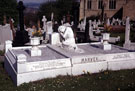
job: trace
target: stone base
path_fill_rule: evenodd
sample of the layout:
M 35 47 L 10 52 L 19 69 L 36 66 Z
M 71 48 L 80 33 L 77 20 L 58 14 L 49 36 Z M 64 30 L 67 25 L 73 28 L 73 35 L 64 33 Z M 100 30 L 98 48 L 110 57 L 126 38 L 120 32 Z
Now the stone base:
M 42 54 L 41 50 L 37 48 L 32 48 L 30 51 L 30 55 L 33 56 L 41 56 Z
M 111 50 L 111 44 L 103 44 L 103 50 Z
M 30 82 L 35 81 L 46 78 L 56 77 L 60 75 L 80 75 L 88 72 L 91 73 L 96 73 L 101 72 L 107 70 L 117 70 L 130 69 L 134 69 L 135 67 L 135 52 L 129 52 L 129 50 L 127 50 L 121 47 L 113 45 L 107 45 L 107 49 L 111 48 L 112 46 L 112 50 L 106 51 L 100 48 L 104 45 L 100 44 L 92 44 L 94 45 L 88 44 L 78 44 L 77 46 L 85 51 L 84 53 L 78 53 L 67 50 L 65 50 L 59 47 L 54 45 L 40 46 L 38 47 L 42 50 L 42 54 L 41 56 L 31 57 L 27 51 L 28 50 L 31 48 L 29 47 L 22 48 L 14 47 L 8 51 L 5 55 L 4 66 L 6 70 L 11 77 L 15 84 L 18 86 L 23 83 L 27 83 Z M 35 49 L 33 53 L 37 53 L 37 49 L 36 51 Z M 24 54 L 20 56 L 19 54 Z

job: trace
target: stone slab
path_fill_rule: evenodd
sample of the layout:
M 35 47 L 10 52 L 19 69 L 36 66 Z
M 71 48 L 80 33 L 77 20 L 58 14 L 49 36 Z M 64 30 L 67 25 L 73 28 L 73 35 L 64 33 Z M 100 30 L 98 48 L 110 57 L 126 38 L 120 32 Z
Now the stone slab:
M 34 81 L 39 80 L 45 78 L 55 77 L 59 75 L 71 75 L 71 63 L 70 58 L 67 58 L 67 57 L 53 51 L 50 48 L 46 47 L 40 47 L 43 53 L 43 55 L 39 57 L 31 57 L 28 51 L 26 50 L 29 50 L 29 46 L 28 48 L 13 48 L 9 50 L 8 51 L 5 56 L 6 58 L 4 62 L 5 66 L 5 68 L 8 73 L 11 77 L 16 85 L 18 86 L 23 83 L 27 83 L 31 81 Z M 21 62 L 17 55 L 23 55 L 27 56 L 25 58 L 26 60 Z
M 113 70 L 130 69 L 135 68 L 135 51 L 128 50 L 118 46 L 112 45 L 112 49 L 106 51 L 102 49 L 102 44 L 98 43 L 93 44 L 89 44 L 85 43 L 87 44 L 78 44 L 77 46 L 85 51 L 84 53 L 79 53 L 72 51 L 67 50 L 59 47 L 55 45 L 50 45 L 38 47 L 42 50 L 42 55 L 40 56 L 35 57 L 31 57 L 28 51 L 31 47 L 19 48 L 14 48 L 14 47 L 7 52 L 5 56 L 6 58 L 4 62 L 5 62 L 5 68 L 17 86 L 21 84 L 26 82 L 27 83 L 31 81 L 34 81 L 39 80 L 45 78 L 55 77 L 59 75 L 80 75 L 88 72 L 91 73 L 96 73 L 107 70 Z M 17 60 L 17 55 L 21 55 L 22 54 L 26 56 L 25 61 L 21 61 Z
M 135 51 L 131 51 L 118 46 L 112 45 L 111 44 L 112 48 L 111 50 L 106 50 L 106 51 L 102 49 L 102 45 L 100 44 L 81 44 L 77 46 L 85 51 L 85 53 L 81 53 L 71 52 L 67 50 L 63 49 L 59 47 L 50 45 L 49 47 L 53 49 L 53 47 L 55 51 L 62 53 L 70 58 L 71 58 L 72 66 L 72 75 L 79 75 L 84 73 L 84 71 L 87 72 L 94 73 L 109 69 L 110 70 L 114 70 L 116 68 L 116 70 L 119 70 L 119 68 L 124 69 L 126 69 L 135 68 L 134 64 L 132 67 L 132 62 L 134 62 L 129 60 L 135 60 Z M 128 66 L 124 65 L 126 66 L 118 64 L 118 66 L 119 67 L 114 67 L 117 66 L 117 65 L 114 64 L 116 64 L 121 62 L 123 64 L 129 64 Z M 131 64 L 131 68 L 130 66 Z

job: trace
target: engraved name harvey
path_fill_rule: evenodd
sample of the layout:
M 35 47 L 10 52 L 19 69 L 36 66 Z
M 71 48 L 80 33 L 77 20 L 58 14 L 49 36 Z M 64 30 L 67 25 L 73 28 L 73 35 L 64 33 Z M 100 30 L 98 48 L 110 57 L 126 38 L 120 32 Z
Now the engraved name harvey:
M 81 59 L 81 63 L 85 63 L 96 62 L 107 61 L 104 59 L 102 59 L 98 57 L 94 57 L 90 58 L 83 58 Z

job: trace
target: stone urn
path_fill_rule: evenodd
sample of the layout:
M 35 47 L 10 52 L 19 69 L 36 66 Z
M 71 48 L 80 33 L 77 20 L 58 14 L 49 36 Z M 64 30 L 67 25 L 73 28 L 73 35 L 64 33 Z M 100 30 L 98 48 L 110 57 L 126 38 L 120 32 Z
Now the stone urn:
M 110 34 L 108 33 L 103 33 L 103 44 L 108 44 L 109 38 L 110 40 Z
M 40 44 L 40 37 L 32 37 L 34 38 L 30 38 L 30 43 L 32 46 L 36 46 Z

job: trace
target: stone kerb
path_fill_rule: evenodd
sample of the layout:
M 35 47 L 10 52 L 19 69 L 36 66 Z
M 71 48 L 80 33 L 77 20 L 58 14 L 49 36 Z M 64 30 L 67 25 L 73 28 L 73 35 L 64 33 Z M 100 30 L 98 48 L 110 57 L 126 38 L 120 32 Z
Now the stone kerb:
M 27 61 L 27 57 L 23 54 L 19 54 L 18 56 L 17 54 L 17 61 L 18 63 L 25 62 Z
M 86 49 L 87 53 L 80 54 L 76 53 L 75 55 L 71 55 L 67 53 L 69 52 L 63 52 L 65 51 L 53 45 L 49 45 L 48 43 L 47 47 L 51 50 L 56 52 L 55 53 L 62 55 L 62 57 L 61 59 L 57 58 L 53 59 L 46 59 L 34 61 L 29 62 L 28 57 L 28 56 L 24 54 L 16 55 L 17 69 L 14 70 L 17 70 L 16 75 L 16 77 L 13 77 L 13 81 L 14 79 L 15 83 L 17 78 L 17 86 L 25 82 L 27 83 L 31 81 L 34 81 L 46 78 L 55 77 L 59 75 L 80 75 L 88 72 L 92 73 L 96 73 L 107 70 L 113 70 L 130 69 L 135 68 L 135 52 L 121 51 L 122 52 L 110 50 L 108 51 L 101 50 L 100 49 L 101 53 L 95 53 L 95 52 L 91 54 L 91 51 Z M 8 60 L 7 58 L 6 65 L 9 64 L 11 65 L 9 67 L 14 65 L 7 62 L 12 60 L 13 59 Z M 81 46 L 79 47 L 88 47 L 87 44 L 80 44 Z M 12 58 L 11 52 L 6 53 L 11 56 L 8 57 L 11 58 Z M 13 48 L 15 50 L 19 50 L 23 48 L 17 49 Z M 124 50 L 126 49 L 119 48 L 117 49 Z M 8 73 L 10 73 L 9 70 Z M 113 45 L 112 47 L 114 48 Z M 90 48 L 92 48 L 91 46 Z M 11 51 L 13 51 L 12 49 Z M 6 68 L 8 68 L 7 66 Z M 12 70 L 11 68 L 10 70 Z M 32 79 L 31 77 L 32 75 Z M 28 48 L 29 50 L 29 47 Z
M 130 69 L 135 68 L 135 53 L 133 52 L 128 52 L 124 53 L 120 53 L 110 54 L 105 55 L 107 56 L 107 60 L 108 68 L 106 69 L 111 70 L 115 70 Z
M 6 52 L 10 49 L 12 48 L 12 41 L 8 40 L 5 42 L 5 52 Z

